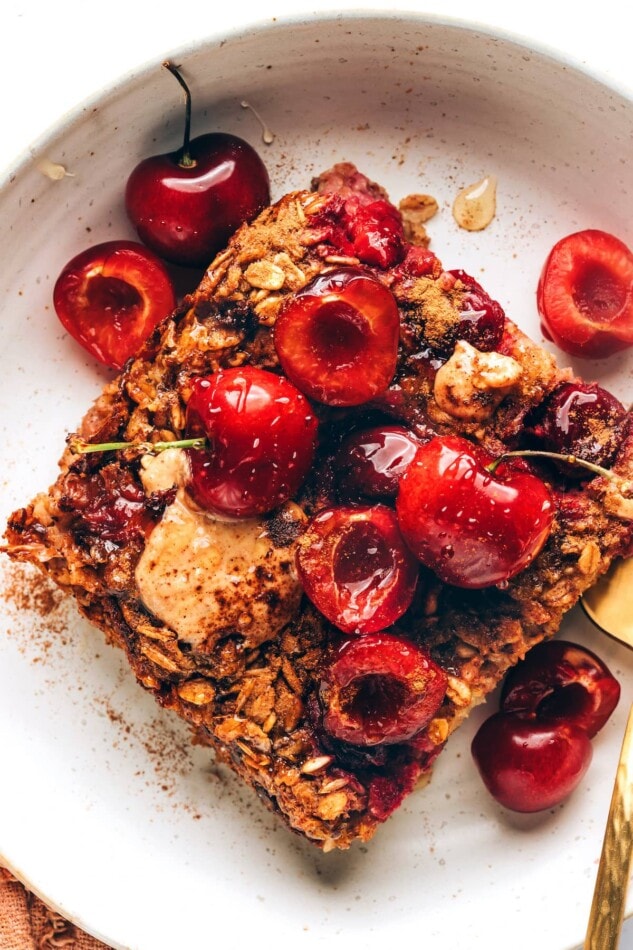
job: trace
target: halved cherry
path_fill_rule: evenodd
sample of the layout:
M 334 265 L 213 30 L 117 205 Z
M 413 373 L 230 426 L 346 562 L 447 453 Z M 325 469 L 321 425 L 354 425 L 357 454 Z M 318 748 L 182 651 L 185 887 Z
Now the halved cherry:
M 297 556 L 297 569 L 307 596 L 332 623 L 347 633 L 370 633 L 386 628 L 405 612 L 412 602 L 418 579 L 419 565 L 402 539 L 394 512 L 383 504 L 367 507 L 343 506 L 323 509 L 312 518 L 300 541 Z
M 336 738 L 355 745 L 366 746 L 404 742 L 416 735 L 429 723 L 441 705 L 447 688 L 447 676 L 425 651 L 412 642 L 383 631 L 348 640 L 339 648 L 333 661 L 324 670 L 320 688 L 320 700 L 324 710 L 323 721 L 324 729 Z
M 570 723 L 554 722 L 530 722 L 510 713 L 497 713 L 485 721 L 476 734 L 472 743 L 472 754 L 484 783 L 493 797 L 505 807 L 518 812 L 535 812 L 553 807 L 568 797 L 578 785 L 590 765 L 592 754 L 591 741 L 584 730 Z
M 591 651 L 579 645 L 564 640 L 551 640 L 539 644 L 528 653 L 525 659 L 510 671 L 504 683 L 501 699 L 501 709 L 526 720 L 569 723 L 585 731 L 592 738 L 604 725 L 617 705 L 620 694 L 620 685 L 600 658 Z
M 591 358 L 605 357 L 633 345 L 633 252 L 615 236 L 601 230 L 589 229 L 565 236 L 553 247 L 543 267 L 537 290 L 537 301 L 544 335 L 570 355 Z
M 313 462 L 318 424 L 309 402 L 287 379 L 250 365 L 237 369 L 222 370 L 210 376 L 195 378 L 187 407 L 186 420 L 187 433 L 193 437 L 203 436 L 208 439 L 209 449 L 189 449 L 191 473 L 189 491 L 200 506 L 210 511 L 236 517 L 250 517 L 270 511 L 296 494 Z
M 404 426 L 383 425 L 352 432 L 343 442 L 334 459 L 334 465 L 339 488 L 349 499 L 360 496 L 373 499 L 395 497 L 398 491 L 400 478 L 412 460 L 421 441 Z
M 85 250 L 66 264 L 56 282 L 53 293 L 55 311 L 66 330 L 97 360 L 115 369 L 121 369 L 127 360 L 136 354 L 158 324 L 175 309 L 176 298 L 170 275 L 162 261 L 151 251 L 136 242 L 120 240 L 101 243 Z
M 550 533 L 554 511 L 553 499 L 545 483 L 535 475 L 503 464 L 493 474 L 486 468 L 495 461 L 485 450 L 458 436 L 438 436 L 419 447 L 413 460 L 402 477 L 396 505 L 400 528 L 407 543 L 416 556 L 444 582 L 460 587 L 475 589 L 502 583 L 526 568 L 540 552 Z
M 320 275 L 289 299 L 282 308 L 274 328 L 274 342 L 281 365 L 286 374 L 299 389 L 311 398 L 328 405 L 349 406 L 361 404 L 385 392 L 395 372 L 399 335 L 399 313 L 395 299 L 390 291 L 369 273 L 355 267 L 340 267 Z

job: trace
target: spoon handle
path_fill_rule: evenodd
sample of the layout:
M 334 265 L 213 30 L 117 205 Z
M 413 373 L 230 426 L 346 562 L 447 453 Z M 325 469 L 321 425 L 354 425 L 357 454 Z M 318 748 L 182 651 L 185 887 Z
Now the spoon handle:
M 629 713 L 609 811 L 584 947 L 587 950 L 613 950 L 617 949 L 624 912 L 633 850 L 633 706 Z

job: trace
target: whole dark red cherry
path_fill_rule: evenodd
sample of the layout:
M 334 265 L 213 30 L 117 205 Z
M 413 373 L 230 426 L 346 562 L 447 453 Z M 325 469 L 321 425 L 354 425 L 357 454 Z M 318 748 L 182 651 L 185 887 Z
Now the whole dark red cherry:
M 345 641 L 323 672 L 319 696 L 324 711 L 323 726 L 334 737 L 354 745 L 367 746 L 404 742 L 419 733 L 431 720 L 441 705 L 447 688 L 447 676 L 425 651 L 412 642 L 386 632 L 380 632 Z
M 598 384 L 575 381 L 561 384 L 548 398 L 538 420 L 531 430 L 544 449 L 580 458 L 598 465 L 608 464 L 621 444 L 623 424 L 628 413 L 618 399 Z M 584 474 L 582 469 L 577 469 L 580 476 Z M 565 470 L 570 473 L 570 467 L 566 465 Z
M 360 496 L 370 499 L 394 498 L 398 491 L 400 478 L 414 457 L 420 442 L 416 436 L 404 427 L 395 425 L 382 425 L 352 432 L 343 442 L 334 459 L 337 483 L 342 493 L 351 500 Z
M 186 121 L 183 147 L 176 152 L 151 156 L 140 162 L 131 173 L 126 186 L 125 199 L 127 213 L 141 240 L 149 247 L 166 260 L 185 266 L 206 267 L 240 225 L 251 220 L 269 203 L 270 197 L 268 172 L 257 152 L 241 138 L 225 133 L 210 133 L 189 141 L 191 102 L 189 90 L 175 67 L 165 63 L 184 88 L 186 97 Z
M 544 641 L 532 649 L 523 660 L 508 673 L 503 686 L 500 706 L 502 710 L 529 721 L 545 720 L 550 723 L 567 723 L 582 729 L 591 738 L 603 727 L 617 705 L 620 694 L 620 685 L 600 658 L 591 651 L 579 645 L 563 640 Z
M 186 413 L 186 430 L 191 437 L 206 437 L 209 448 L 188 450 L 190 469 L 189 493 L 202 508 L 220 514 L 238 517 L 250 517 L 270 511 L 295 495 L 312 465 L 315 449 L 318 423 L 307 400 L 287 379 L 256 367 L 246 366 L 238 369 L 222 370 L 210 376 L 194 378 Z
M 532 473 L 501 464 L 494 474 L 486 468 L 495 460 L 481 448 L 458 436 L 438 436 L 418 448 L 415 456 L 401 479 L 396 508 L 403 537 L 415 555 L 445 583 L 465 588 L 476 589 L 503 583 L 528 566 L 541 550 L 549 535 L 553 519 L 554 506 L 551 494 L 544 482 Z
M 342 406 L 359 405 L 383 394 L 387 389 L 395 372 L 399 338 L 399 311 L 394 297 L 390 290 L 368 272 L 356 267 L 339 267 L 318 276 L 286 301 L 280 311 L 274 329 L 274 344 L 283 370 L 299 389 L 311 398 L 327 405 Z
M 472 754 L 484 783 L 493 797 L 505 807 L 518 812 L 535 812 L 553 807 L 568 797 L 578 785 L 590 765 L 592 754 L 591 740 L 584 730 L 570 723 L 542 721 L 527 721 L 511 713 L 497 713 L 485 721 L 476 734 L 471 747 Z
M 346 633 L 366 634 L 386 628 L 405 612 L 412 602 L 418 580 L 419 564 L 403 542 L 393 510 L 383 505 L 367 506 L 347 506 L 324 508 L 312 518 L 301 538 L 297 552 L 297 570 L 306 594 L 324 616 Z

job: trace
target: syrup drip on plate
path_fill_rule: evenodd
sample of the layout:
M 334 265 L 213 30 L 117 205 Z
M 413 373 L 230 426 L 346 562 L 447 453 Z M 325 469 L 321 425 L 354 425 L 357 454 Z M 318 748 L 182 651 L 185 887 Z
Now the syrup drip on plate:
M 467 186 L 460 191 L 453 204 L 453 217 L 459 226 L 470 231 L 477 231 L 482 230 L 490 224 L 496 214 L 496 195 L 497 179 L 490 174 L 477 182 Z
M 249 109 L 261 125 L 262 133 L 262 139 L 265 144 L 269 145 L 274 142 L 275 136 L 273 132 L 269 128 L 255 108 L 247 101 L 243 100 L 240 104 L 243 109 Z

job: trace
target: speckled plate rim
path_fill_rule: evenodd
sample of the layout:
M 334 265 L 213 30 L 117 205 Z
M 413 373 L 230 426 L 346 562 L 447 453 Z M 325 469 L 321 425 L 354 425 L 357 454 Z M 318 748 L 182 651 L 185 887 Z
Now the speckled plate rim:
M 604 86 L 625 99 L 633 102 L 633 87 L 618 81 L 556 46 L 515 31 L 499 27 L 487 21 L 400 9 L 381 11 L 370 8 L 365 9 L 333 7 L 331 11 L 321 11 L 311 17 L 301 14 L 254 19 L 247 25 L 216 33 L 208 32 L 204 37 L 165 51 L 164 55 L 150 58 L 115 77 L 111 84 L 96 90 L 80 101 L 62 117 L 42 131 L 28 147 L 17 153 L 14 161 L 0 171 L 0 193 L 23 169 L 31 164 L 34 157 L 46 152 L 51 143 L 64 134 L 64 129 L 82 118 L 83 114 L 101 102 L 105 96 L 110 97 L 136 83 L 141 83 L 165 59 L 177 60 L 193 54 L 210 45 L 236 42 L 254 32 L 307 25 L 317 21 L 325 22 L 367 19 L 389 22 L 408 19 L 419 24 L 425 23 L 468 31 L 475 31 L 502 42 L 507 42 L 579 73 Z

